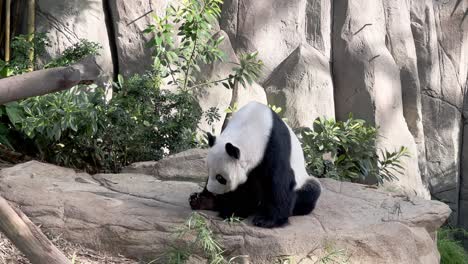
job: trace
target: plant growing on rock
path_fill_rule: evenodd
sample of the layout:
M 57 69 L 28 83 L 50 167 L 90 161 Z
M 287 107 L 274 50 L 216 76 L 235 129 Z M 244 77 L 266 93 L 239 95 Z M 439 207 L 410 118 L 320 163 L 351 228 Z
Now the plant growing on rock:
M 318 118 L 314 121 L 312 129 L 304 129 L 301 133 L 302 142 L 308 171 L 312 174 L 322 177 L 331 178 L 347 181 L 360 182 L 377 180 L 377 184 L 381 184 L 385 181 L 392 181 L 396 179 L 395 172 L 400 173 L 403 169 L 401 165 L 401 159 L 409 155 L 406 148 L 402 147 L 397 151 L 392 152 L 386 151 L 381 151 L 379 157 L 376 142 L 378 134 L 378 130 L 373 126 L 366 124 L 364 120 L 354 119 L 351 114 L 348 120 L 344 121 L 336 121 L 333 119 Z
M 221 244 L 217 240 L 212 230 L 211 231 L 209 220 L 205 216 L 198 213 L 192 213 L 192 214 L 183 225 L 174 232 L 176 239 L 186 239 L 190 240 L 185 247 L 171 245 L 165 255 L 149 263 L 159 263 L 160 259 L 165 259 L 164 263 L 175 264 L 184 264 L 197 249 L 201 249 L 204 257 L 208 259 L 208 264 L 225 264 L 236 263 L 233 261 L 246 256 L 237 256 L 227 259 L 223 255 L 224 251 Z

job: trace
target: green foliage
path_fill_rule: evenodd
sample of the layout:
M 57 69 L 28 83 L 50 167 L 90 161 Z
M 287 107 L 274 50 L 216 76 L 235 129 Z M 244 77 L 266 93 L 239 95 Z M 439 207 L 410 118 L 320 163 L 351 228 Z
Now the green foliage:
M 319 118 L 314 121 L 313 129 L 306 129 L 301 132 L 302 141 L 307 167 L 310 173 L 318 176 L 348 181 L 361 181 L 376 179 L 380 185 L 385 181 L 391 181 L 396 179 L 395 172 L 400 172 L 404 169 L 401 165 L 401 158 L 408 156 L 407 148 L 403 147 L 394 152 L 382 151 L 380 158 L 377 153 L 376 144 L 376 140 L 378 135 L 376 128 L 366 124 L 364 120 L 354 119 L 351 114 L 347 121 L 336 121 L 332 119 L 327 119 Z
M 109 151 L 115 165 L 120 166 L 137 161 L 159 159 L 171 153 L 175 153 L 195 146 L 195 131 L 202 112 L 194 98 L 188 92 L 179 92 L 175 93 L 159 89 L 159 79 L 150 74 L 140 76 L 136 74 L 127 81 L 123 81 L 122 89 L 116 91 L 112 99 L 108 104 L 106 116 L 107 120 L 106 132 L 102 138 L 107 145 L 112 146 Z M 117 167 L 112 170 L 120 169 Z
M 20 74 L 27 72 L 29 69 L 30 64 L 29 57 L 29 52 L 31 48 L 34 48 L 35 52 L 34 62 L 37 58 L 37 57 L 45 51 L 45 48 L 48 44 L 47 38 L 45 33 L 36 33 L 33 38 L 33 42 L 29 42 L 28 39 L 29 35 L 19 35 L 13 38 L 11 44 L 12 57 L 8 63 L 0 59 L 0 78 L 2 78 Z
M 188 93 L 173 93 L 163 90 L 159 90 L 159 80 L 150 74 L 132 76 L 127 80 L 120 78 L 111 100 L 106 102 L 104 98 L 104 89 L 93 87 L 76 87 L 67 91 L 39 97 L 29 98 L 21 103 L 25 111 L 26 117 L 23 121 L 21 128 L 36 144 L 42 159 L 61 165 L 83 169 L 91 172 L 100 171 L 118 171 L 124 166 L 136 161 L 160 159 L 167 154 L 180 151 L 194 146 L 194 131 L 201 115 L 198 105 Z
M 221 244 L 216 239 L 210 227 L 208 220 L 202 215 L 198 213 L 192 213 L 192 214 L 182 227 L 178 228 L 174 233 L 177 239 L 187 239 L 192 240 L 187 243 L 187 246 L 182 248 L 175 246 L 171 246 L 167 253 L 161 258 L 166 258 L 164 263 L 175 264 L 185 264 L 188 259 L 197 249 L 201 249 L 209 264 L 231 263 L 235 259 L 226 260 L 223 256 L 223 250 Z
M 99 51 L 103 48 L 100 44 L 86 40 L 87 39 L 80 39 L 79 41 L 71 46 L 66 48 L 62 54 L 57 58 L 46 64 L 43 68 L 50 68 L 62 66 L 66 66 L 77 62 L 83 58 L 89 55 L 93 55 L 95 56 L 99 55 Z
M 77 126 L 76 122 L 81 122 L 82 116 L 86 115 L 84 106 L 88 103 L 87 95 L 74 89 L 73 91 L 67 91 L 28 99 L 22 102 L 14 102 L 0 106 L 0 144 L 8 147 L 14 150 L 13 143 L 23 131 L 30 136 L 39 133 L 47 133 L 46 138 L 53 133 L 55 138 L 59 138 L 59 134 L 67 129 L 63 127 L 72 126 L 74 130 Z M 0 60 L 0 77 L 4 77 L 21 74 L 28 71 L 30 64 L 28 54 L 31 47 L 35 49 L 35 59 L 45 51 L 45 48 L 48 44 L 45 33 L 35 33 L 32 43 L 28 41 L 28 35 L 20 35 L 15 37 L 12 42 L 12 58 L 8 64 Z M 97 55 L 97 49 L 93 49 L 88 47 L 99 47 L 98 44 L 82 40 L 66 50 L 66 52 L 57 60 L 63 63 L 55 66 L 65 66 L 64 61 L 72 63 L 88 55 Z M 46 154 L 42 151 L 43 145 L 39 143 L 35 145 L 38 147 L 42 157 Z M 75 99 L 72 98 L 75 94 L 79 97 Z M 84 122 L 88 122 L 88 119 L 83 118 Z M 29 104 L 32 108 L 27 108 Z M 64 121 L 60 118 L 66 118 Z M 79 107 L 83 107 L 81 111 Z M 29 113 L 25 113 L 27 109 Z M 88 132 L 85 136 L 89 136 Z M 90 124 L 95 125 L 95 122 Z M 53 123 L 52 127 L 49 125 Z
M 224 54 L 218 47 L 224 40 L 223 36 L 213 39 L 213 30 L 212 26 L 220 16 L 222 0 L 187 0 L 179 7 L 170 6 L 166 11 L 165 15 L 161 17 L 155 17 L 155 24 L 149 26 L 144 32 L 155 34 L 148 44 L 149 47 L 154 49 L 154 58 L 153 69 L 163 78 L 169 77 L 168 84 L 174 85 L 183 91 L 188 90 L 192 90 L 198 87 L 221 83 L 228 88 L 232 88 L 238 82 L 245 86 L 246 83 L 252 83 L 253 79 L 257 78 L 260 73 L 262 62 L 258 60 L 256 52 L 242 55 L 239 63 L 231 62 L 235 65 L 233 68 L 233 73 L 224 78 L 207 82 L 201 82 L 196 80 L 196 76 L 200 73 L 199 63 L 209 64 L 214 62 L 223 60 Z M 180 36 L 180 42 L 176 43 L 175 36 Z M 178 28 L 174 28 L 174 23 L 180 24 Z
M 441 257 L 440 264 L 468 264 L 468 253 L 463 247 L 460 242 L 462 238 L 468 239 L 468 231 L 461 229 L 457 229 L 445 227 L 438 230 L 437 235 L 437 246 Z

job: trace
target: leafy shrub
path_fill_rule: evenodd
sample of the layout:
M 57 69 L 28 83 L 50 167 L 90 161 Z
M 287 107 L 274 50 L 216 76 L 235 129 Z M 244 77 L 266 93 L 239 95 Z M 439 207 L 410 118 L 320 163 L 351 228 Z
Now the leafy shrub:
M 400 163 L 401 158 L 408 156 L 407 148 L 402 147 L 396 152 L 381 151 L 380 158 L 377 152 L 376 145 L 376 141 L 378 134 L 376 128 L 366 124 L 364 120 L 354 119 L 351 114 L 347 121 L 336 121 L 332 119 L 317 118 L 314 122 L 313 129 L 305 129 L 301 132 L 301 136 L 307 167 L 310 173 L 318 176 L 348 181 L 361 181 L 377 180 L 380 185 L 385 180 L 390 181 L 396 179 L 394 172 L 399 172 L 403 169 Z
M 65 130 L 65 125 L 70 125 L 76 127 L 75 123 L 82 119 L 88 99 L 86 93 L 73 89 L 73 90 L 27 99 L 22 102 L 13 102 L 0 106 L 0 144 L 8 147 L 12 149 L 21 149 L 24 153 L 26 147 L 30 148 L 31 143 L 23 132 L 29 135 L 40 133 L 55 133 L 54 137 L 58 138 L 60 133 Z M 35 53 L 35 59 L 44 52 L 48 42 L 45 33 L 36 33 L 31 43 L 28 40 L 28 35 L 20 35 L 15 37 L 12 42 L 12 58 L 8 64 L 0 60 L 0 77 L 5 77 L 20 74 L 29 71 L 30 62 L 28 55 L 30 49 L 34 47 Z M 98 49 L 100 46 L 96 43 L 83 40 L 66 49 L 63 55 L 52 61 L 47 65 L 61 66 L 65 66 L 69 63 L 73 63 L 88 55 L 98 55 Z M 48 155 L 43 149 L 49 149 L 41 143 L 45 137 L 41 137 L 35 138 L 40 141 L 33 145 L 39 149 L 41 158 Z M 61 117 L 68 118 L 64 122 Z M 63 110 L 63 113 L 59 113 L 59 109 Z M 86 118 L 82 122 L 89 122 Z M 73 98 L 76 94 L 78 98 Z M 30 104 L 30 108 L 25 109 Z M 48 126 L 53 123 L 52 127 Z M 28 113 L 24 112 L 28 109 Z M 92 122 L 88 124 L 96 124 Z M 79 110 L 81 106 L 83 109 Z
M 29 71 L 30 62 L 29 57 L 29 52 L 32 47 L 35 51 L 34 56 L 34 61 L 36 61 L 37 57 L 45 51 L 45 47 L 48 46 L 48 41 L 45 33 L 36 33 L 32 39 L 32 42 L 28 41 L 29 35 L 20 35 L 16 36 L 12 39 L 11 46 L 12 55 L 10 60 L 8 63 L 0 59 L 0 78 L 21 74 Z
M 25 110 L 25 117 L 21 126 L 22 130 L 34 140 L 42 159 L 61 165 L 84 169 L 91 172 L 102 171 L 119 171 L 121 167 L 137 161 L 159 159 L 170 153 L 176 152 L 195 146 L 194 132 L 201 115 L 198 105 L 188 93 L 172 93 L 158 88 L 159 82 L 150 74 L 144 75 L 136 75 L 127 80 L 120 78 L 111 100 L 106 102 L 104 96 L 104 89 L 93 87 L 86 89 L 76 87 L 67 91 L 39 97 L 29 98 L 21 103 Z
M 463 237 L 468 240 L 468 231 L 461 229 L 454 229 L 445 227 L 438 230 L 437 237 L 437 246 L 441 257 L 440 264 L 468 264 L 468 254 L 462 246 L 459 238 Z

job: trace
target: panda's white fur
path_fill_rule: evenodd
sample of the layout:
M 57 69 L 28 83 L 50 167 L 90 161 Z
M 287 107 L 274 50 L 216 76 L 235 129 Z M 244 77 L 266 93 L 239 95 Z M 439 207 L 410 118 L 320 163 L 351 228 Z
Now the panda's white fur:
M 238 186 L 246 181 L 249 171 L 257 166 L 263 158 L 265 151 L 273 125 L 273 120 L 270 108 L 263 104 L 256 102 L 250 102 L 233 115 L 228 124 L 219 137 L 216 138 L 216 143 L 210 150 L 207 157 L 207 164 L 209 177 L 207 185 L 208 191 L 217 194 L 222 194 L 230 191 L 234 191 Z M 296 183 L 295 190 L 300 189 L 309 177 L 306 171 L 304 158 L 301 145 L 291 128 L 285 123 L 289 131 L 291 143 L 291 151 L 290 164 L 294 172 Z M 226 143 L 231 143 L 240 149 L 241 154 L 239 160 L 231 158 L 226 152 L 225 147 Z M 218 174 L 222 175 L 227 181 L 226 185 L 221 184 L 215 179 Z

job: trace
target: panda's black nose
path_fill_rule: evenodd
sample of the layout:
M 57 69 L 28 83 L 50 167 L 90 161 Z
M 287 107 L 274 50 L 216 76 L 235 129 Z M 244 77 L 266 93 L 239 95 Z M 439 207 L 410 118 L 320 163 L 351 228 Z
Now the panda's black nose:
M 226 185 L 227 182 L 226 179 L 222 176 L 218 174 L 216 175 L 216 179 L 220 184 L 225 185 Z

